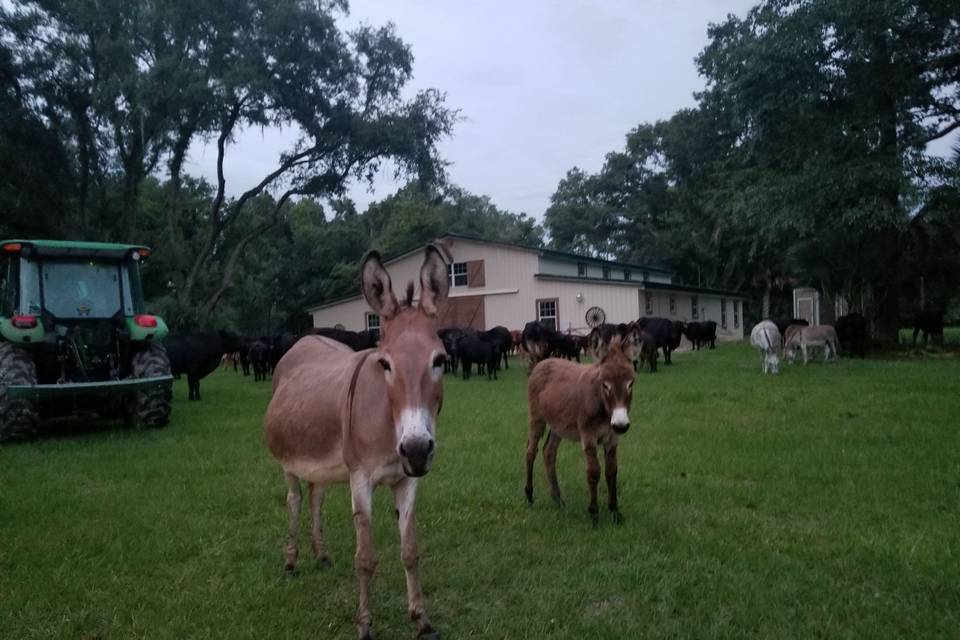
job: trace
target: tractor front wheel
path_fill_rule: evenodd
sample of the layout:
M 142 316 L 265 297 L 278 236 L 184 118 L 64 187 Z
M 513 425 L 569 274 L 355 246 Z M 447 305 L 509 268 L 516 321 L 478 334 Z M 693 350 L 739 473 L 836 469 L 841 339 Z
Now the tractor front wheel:
M 37 431 L 37 414 L 35 402 L 29 399 L 10 399 L 7 394 L 7 385 L 16 384 L 36 385 L 37 381 L 36 369 L 32 360 L 26 352 L 9 342 L 0 341 L 0 442 L 29 439 L 35 436 Z
M 125 417 L 127 423 L 134 427 L 147 428 L 161 428 L 168 424 L 171 411 L 172 395 L 172 386 L 169 382 L 136 392 L 128 403 Z M 171 374 L 171 366 L 165 349 L 161 343 L 150 343 L 147 347 L 133 355 L 131 365 L 132 377 L 137 378 L 157 377 Z

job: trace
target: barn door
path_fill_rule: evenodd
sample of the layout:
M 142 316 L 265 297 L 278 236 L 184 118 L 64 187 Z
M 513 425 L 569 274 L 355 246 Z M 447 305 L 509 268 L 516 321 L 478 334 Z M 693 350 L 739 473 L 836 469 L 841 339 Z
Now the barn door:
M 459 296 L 455 298 L 448 298 L 440 305 L 439 314 L 439 327 L 444 327 L 472 328 L 481 331 L 485 330 L 485 311 L 484 296 Z

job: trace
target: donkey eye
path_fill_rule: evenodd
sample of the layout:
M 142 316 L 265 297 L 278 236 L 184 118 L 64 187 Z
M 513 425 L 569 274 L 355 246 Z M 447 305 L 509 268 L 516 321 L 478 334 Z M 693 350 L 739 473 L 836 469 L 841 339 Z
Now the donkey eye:
M 378 360 L 378 361 L 383 370 L 388 372 L 392 370 L 390 364 L 386 359 L 382 358 Z
M 433 368 L 441 368 L 445 365 L 446 361 L 446 355 L 440 354 L 434 358 L 433 363 Z

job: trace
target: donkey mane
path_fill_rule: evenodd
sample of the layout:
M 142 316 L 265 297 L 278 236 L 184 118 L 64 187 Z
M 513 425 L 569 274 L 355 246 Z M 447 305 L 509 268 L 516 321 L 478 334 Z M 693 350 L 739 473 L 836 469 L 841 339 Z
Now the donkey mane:
M 414 294 L 414 281 L 409 281 L 407 285 L 405 294 L 405 298 L 403 306 L 408 308 L 412 307 Z
M 626 338 L 618 334 L 616 334 L 611 337 L 606 350 L 599 362 L 605 362 L 612 358 L 615 353 L 619 353 L 622 357 L 629 359 L 629 358 L 626 354 Z

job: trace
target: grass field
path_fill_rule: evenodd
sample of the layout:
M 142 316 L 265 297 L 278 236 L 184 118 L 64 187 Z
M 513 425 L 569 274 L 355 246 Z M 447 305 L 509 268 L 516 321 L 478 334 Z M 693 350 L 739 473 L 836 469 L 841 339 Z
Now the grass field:
M 522 490 L 525 437 L 525 372 L 515 365 L 499 382 L 447 380 L 436 463 L 422 484 L 417 509 L 427 612 L 446 638 L 960 638 L 960 357 L 904 357 L 787 367 L 779 377 L 761 377 L 758 357 L 746 346 L 723 345 L 715 351 L 676 355 L 674 366 L 637 377 L 630 432 L 621 440 L 620 485 L 624 525 L 616 527 L 603 509 L 598 530 L 589 526 L 582 454 L 571 442 L 560 447 L 558 470 L 568 507 L 560 511 L 550 502 L 538 457 L 535 505 L 526 507 Z M 185 381 L 176 383 L 173 425 L 159 432 L 96 431 L 0 448 L 0 636 L 7 638 L 353 638 L 357 588 L 353 568 L 354 536 L 346 487 L 332 488 L 326 502 L 326 529 L 335 567 L 320 571 L 303 543 L 300 576 L 290 581 L 281 576 L 285 525 L 285 482 L 263 445 L 262 420 L 270 385 L 220 372 L 203 382 L 203 402 L 187 402 Z M 380 488 L 374 506 L 375 536 L 380 562 L 371 600 L 378 638 L 411 638 L 390 491 Z M 302 543 L 310 539 L 305 518 Z

